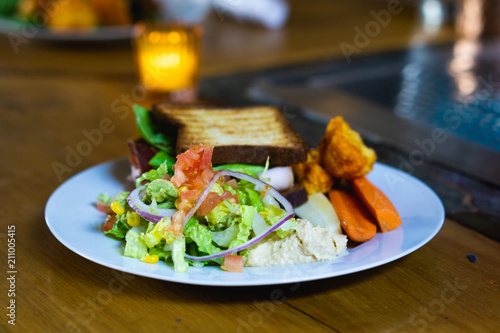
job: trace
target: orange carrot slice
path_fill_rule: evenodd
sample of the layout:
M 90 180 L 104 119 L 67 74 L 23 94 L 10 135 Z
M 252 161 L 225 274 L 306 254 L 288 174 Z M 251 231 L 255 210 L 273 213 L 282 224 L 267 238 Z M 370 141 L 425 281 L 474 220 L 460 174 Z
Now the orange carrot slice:
M 334 189 L 328 192 L 329 198 L 339 218 L 342 228 L 348 237 L 350 239 L 356 242 L 365 242 L 373 238 L 377 232 L 377 226 L 358 198 L 354 195 L 346 191 Z
M 387 232 L 395 229 L 401 225 L 402 223 L 400 216 L 392 203 L 385 194 L 365 177 L 361 177 L 352 180 L 353 187 L 356 193 L 371 213 L 375 218 L 379 226 L 381 232 Z

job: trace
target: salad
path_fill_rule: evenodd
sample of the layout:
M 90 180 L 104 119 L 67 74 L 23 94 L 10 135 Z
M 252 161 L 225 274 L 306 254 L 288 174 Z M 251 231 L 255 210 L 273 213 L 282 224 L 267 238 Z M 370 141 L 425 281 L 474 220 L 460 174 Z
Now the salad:
M 104 234 L 125 240 L 124 256 L 135 258 L 152 264 L 162 260 L 173 263 L 175 272 L 186 272 L 189 266 L 219 265 L 225 271 L 242 272 L 249 248 L 263 240 L 275 237 L 282 240 L 299 227 L 299 220 L 294 218 L 295 213 L 290 202 L 267 182 L 268 163 L 264 166 L 236 164 L 224 165 L 213 168 L 211 163 L 213 147 L 200 144 L 175 157 L 172 156 L 172 139 L 156 131 L 146 109 L 136 106 L 135 111 L 138 128 L 142 138 L 157 148 L 158 152 L 151 158 L 150 163 L 154 167 L 136 178 L 134 190 L 119 193 L 112 198 L 105 194 L 98 195 L 97 209 L 108 214 L 103 227 Z

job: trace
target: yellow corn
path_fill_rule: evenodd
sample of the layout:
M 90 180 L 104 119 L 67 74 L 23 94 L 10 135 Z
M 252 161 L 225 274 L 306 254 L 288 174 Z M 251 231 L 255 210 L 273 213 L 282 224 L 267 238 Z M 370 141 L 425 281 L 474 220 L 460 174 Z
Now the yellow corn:
M 177 210 L 179 207 L 179 203 L 180 205 L 181 199 L 179 198 L 177 198 L 174 203 L 174 204 Z
M 119 201 L 116 201 L 112 202 L 110 206 L 111 206 L 112 211 L 118 215 L 121 214 L 125 213 L 125 209 L 124 208 L 120 203 Z
M 127 222 L 130 226 L 134 227 L 138 226 L 141 222 L 140 217 L 137 212 L 128 212 L 127 215 Z
M 158 262 L 159 260 L 159 256 L 157 255 L 147 255 L 141 258 L 142 261 L 150 264 L 154 264 Z
M 178 196 L 180 196 L 181 192 L 188 190 L 188 188 L 184 186 L 182 188 L 181 186 L 178 190 L 178 194 L 177 192 Z

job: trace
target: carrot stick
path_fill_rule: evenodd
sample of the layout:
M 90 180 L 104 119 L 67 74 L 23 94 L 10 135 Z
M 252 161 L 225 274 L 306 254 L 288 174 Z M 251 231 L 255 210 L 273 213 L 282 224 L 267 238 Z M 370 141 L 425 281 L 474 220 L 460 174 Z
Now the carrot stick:
M 398 213 L 394 206 L 384 193 L 366 178 L 365 177 L 361 177 L 352 180 L 353 187 L 356 193 L 371 213 L 375 218 L 379 226 L 381 232 L 387 232 L 395 229 L 400 226 L 402 222 Z
M 356 242 L 365 242 L 371 239 L 376 235 L 377 227 L 366 209 L 356 196 L 346 191 L 334 189 L 328 192 L 330 200 L 339 218 L 343 230 L 347 234 L 348 238 Z

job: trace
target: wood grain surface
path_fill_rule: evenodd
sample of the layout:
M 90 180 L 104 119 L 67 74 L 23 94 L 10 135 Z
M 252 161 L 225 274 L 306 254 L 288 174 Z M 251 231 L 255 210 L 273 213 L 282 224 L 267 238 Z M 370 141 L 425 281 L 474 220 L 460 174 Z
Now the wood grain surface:
M 127 155 L 126 140 L 137 135 L 130 107 L 132 102 L 149 104 L 134 92 L 137 81 L 131 49 L 127 42 L 90 45 L 65 45 L 29 40 L 15 50 L 6 36 L 0 36 L 0 175 L 1 193 L 0 252 L 2 264 L 0 299 L 1 311 L 0 332 L 366 332 L 498 332 L 500 328 L 499 284 L 500 280 L 500 244 L 447 219 L 442 229 L 426 246 L 403 258 L 383 266 L 358 273 L 314 282 L 261 287 L 214 288 L 171 283 L 122 273 L 91 262 L 72 252 L 54 238 L 45 224 L 44 209 L 48 197 L 64 180 L 93 165 Z M 361 26 L 370 20 L 370 11 L 384 8 L 386 2 L 313 0 L 305 2 L 292 1 L 292 17 L 287 27 L 279 31 L 270 32 L 239 25 L 214 15 L 206 21 L 203 61 L 203 76 L 216 75 L 310 60 L 343 56 L 338 44 L 353 39 L 355 26 Z M 421 34 L 415 9 L 406 4 L 404 9 L 362 52 L 376 52 L 402 48 L 416 42 L 437 42 L 453 40 L 453 34 L 449 27 L 425 36 Z M 99 127 L 104 118 L 110 120 L 112 128 L 90 152 L 64 173 L 55 173 L 53 162 L 64 163 L 68 149 L 75 148 L 85 137 L 83 132 Z M 15 297 L 9 296 L 8 251 L 8 226 L 15 226 L 16 262 Z M 9 301 L 16 300 L 15 326 L 8 323 Z M 478 256 L 477 264 L 467 260 L 470 252 Z

